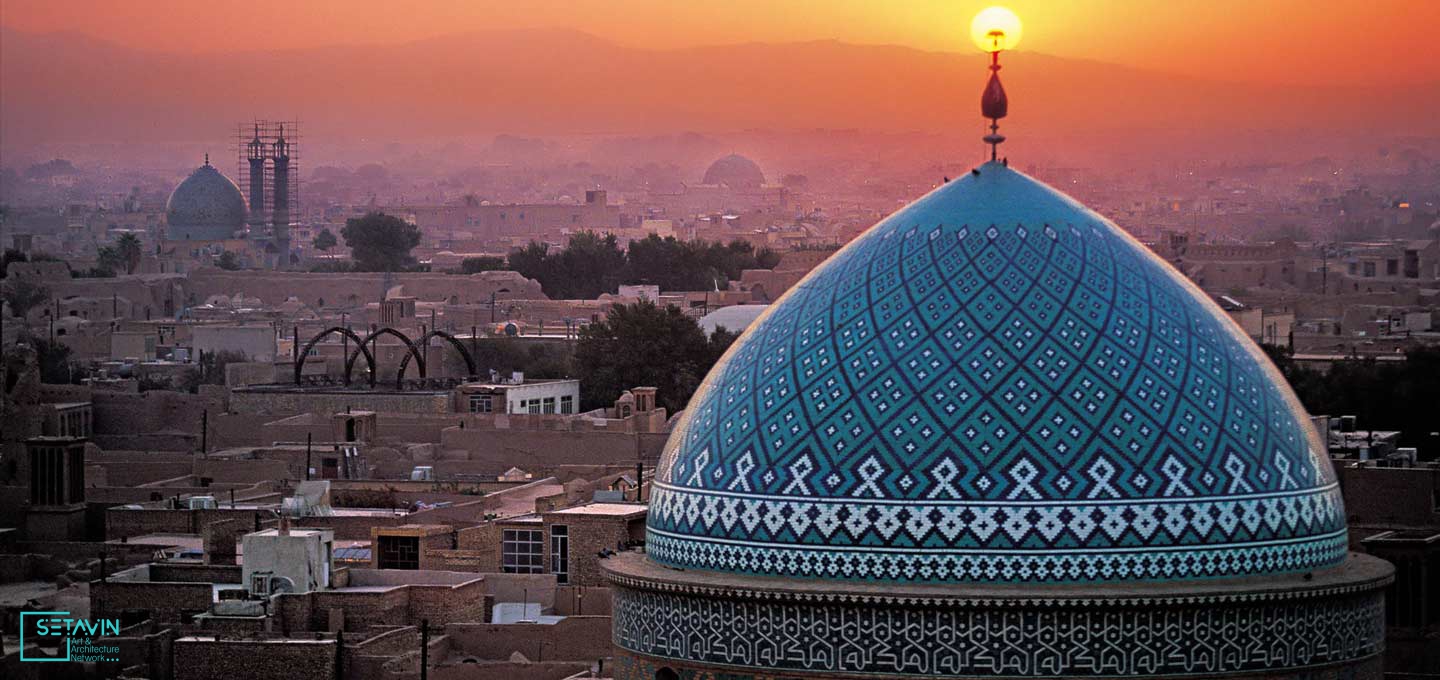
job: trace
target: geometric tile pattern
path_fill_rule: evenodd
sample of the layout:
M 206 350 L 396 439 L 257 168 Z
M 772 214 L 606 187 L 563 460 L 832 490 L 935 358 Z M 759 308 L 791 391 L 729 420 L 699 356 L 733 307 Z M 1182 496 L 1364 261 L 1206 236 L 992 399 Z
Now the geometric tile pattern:
M 1226 602 L 1189 601 L 1161 606 L 1124 606 L 1119 604 L 1067 606 L 1044 600 L 1001 607 L 866 605 L 814 598 L 800 603 L 621 589 L 614 590 L 614 643 L 627 651 L 666 659 L 666 665 L 763 669 L 761 675 L 852 673 L 890 676 L 1097 677 L 1150 675 L 1215 677 L 1237 673 L 1293 671 L 1362 659 L 1384 651 L 1384 594 L 1378 589 L 1347 595 L 1278 601 Z M 654 668 L 629 668 L 616 675 L 621 678 L 657 678 Z M 645 663 L 622 654 L 621 662 Z
M 674 566 L 786 576 L 905 581 L 1096 581 L 1201 577 L 1308 570 L 1340 562 L 1346 542 L 1344 513 L 1333 472 L 1298 400 L 1255 345 L 1198 289 L 1122 230 L 1062 194 L 1018 172 L 991 163 L 936 190 L 876 225 L 816 269 L 759 318 L 712 370 L 671 434 L 657 477 L 648 521 L 650 558 Z

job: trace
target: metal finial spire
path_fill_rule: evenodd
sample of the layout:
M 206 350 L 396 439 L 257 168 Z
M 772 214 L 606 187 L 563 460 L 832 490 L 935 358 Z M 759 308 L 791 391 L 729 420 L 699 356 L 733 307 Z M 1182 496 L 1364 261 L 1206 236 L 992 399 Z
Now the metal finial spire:
M 990 67 L 991 74 L 982 96 L 981 105 L 983 116 L 991 120 L 990 133 L 983 138 L 984 142 L 991 146 L 991 161 L 997 160 L 997 148 L 999 144 L 1004 142 L 1006 138 L 998 132 L 998 120 L 1005 117 L 1008 112 L 1008 99 L 997 72 L 1002 68 L 998 63 L 999 49 L 990 52 L 992 59 Z
M 204 154 L 204 163 L 205 167 L 210 165 L 209 156 L 208 152 Z

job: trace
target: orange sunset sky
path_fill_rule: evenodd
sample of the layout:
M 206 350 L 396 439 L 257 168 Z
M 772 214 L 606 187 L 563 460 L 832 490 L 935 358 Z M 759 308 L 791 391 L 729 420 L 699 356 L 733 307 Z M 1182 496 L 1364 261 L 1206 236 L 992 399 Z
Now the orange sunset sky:
M 496 135 L 641 135 L 830 129 L 955 135 L 983 125 L 974 112 L 987 58 L 969 41 L 969 20 L 992 0 L 505 0 L 133 0 L 0 0 L 0 151 L 34 149 L 50 144 L 185 142 L 187 148 L 216 148 L 240 119 L 267 117 L 305 120 L 311 141 L 343 149 L 345 140 L 483 139 Z M 1248 131 L 1307 136 L 1294 147 L 1317 154 L 1348 139 L 1370 147 L 1382 138 L 1440 138 L 1440 0 L 1015 0 L 1003 3 L 1023 17 L 1025 34 L 1017 52 L 1004 58 L 1014 147 L 1077 154 L 1084 137 L 1106 145 L 1122 130 L 1136 152 L 1140 135 L 1162 150 L 1269 152 L 1236 134 Z
M 74 31 L 137 49 L 185 52 L 237 51 L 345 44 L 398 43 L 471 30 L 530 27 L 564 27 L 584 31 L 628 46 L 662 48 L 747 42 L 783 42 L 830 39 L 859 43 L 903 45 L 933 51 L 970 50 L 965 28 L 976 10 L 994 3 L 957 0 L 735 0 L 714 3 L 683 0 L 538 0 L 491 2 L 472 0 L 248 0 L 244 2 L 196 2 L 192 0 L 141 0 L 134 2 L 83 0 L 5 0 L 0 5 L 0 25 L 28 32 Z M 1004 3 L 1025 19 L 1024 50 L 1116 63 L 1221 80 L 1315 85 L 1440 82 L 1440 0 L 1405 0 L 1014 0 Z

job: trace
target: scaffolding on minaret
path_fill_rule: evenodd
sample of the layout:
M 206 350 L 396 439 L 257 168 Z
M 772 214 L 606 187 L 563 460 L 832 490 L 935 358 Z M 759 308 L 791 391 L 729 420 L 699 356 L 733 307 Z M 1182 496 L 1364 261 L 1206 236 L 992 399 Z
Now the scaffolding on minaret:
M 256 120 L 237 124 L 234 146 L 237 160 L 236 173 L 240 187 L 249 204 L 248 237 L 254 239 L 265 238 L 288 247 L 290 228 L 298 224 L 301 217 L 299 160 L 301 156 L 301 136 L 298 120 Z M 284 200 L 277 214 L 277 198 Z

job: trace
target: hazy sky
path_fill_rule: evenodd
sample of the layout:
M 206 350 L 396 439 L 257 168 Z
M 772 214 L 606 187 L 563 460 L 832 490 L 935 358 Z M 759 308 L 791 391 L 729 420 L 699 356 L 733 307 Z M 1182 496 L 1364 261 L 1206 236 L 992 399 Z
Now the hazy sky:
M 89 0 L 5 0 L 0 3 L 0 23 L 15 29 L 42 32 L 73 30 L 135 48 L 163 51 L 229 51 L 341 44 L 398 43 L 451 33 L 498 28 L 561 27 L 578 29 L 631 46 L 676 47 L 755 41 L 776 42 L 822 39 L 904 45 L 938 51 L 972 50 L 966 35 L 971 15 L 994 2 L 963 0 L 728 0 L 708 3 L 685 0 L 421 0 L 401 3 L 393 0 L 143 0 L 132 2 Z M 1440 0 L 1014 0 L 1004 3 L 1025 20 L 1024 49 L 1227 80 L 1301 84 L 1415 83 L 1440 81 Z

